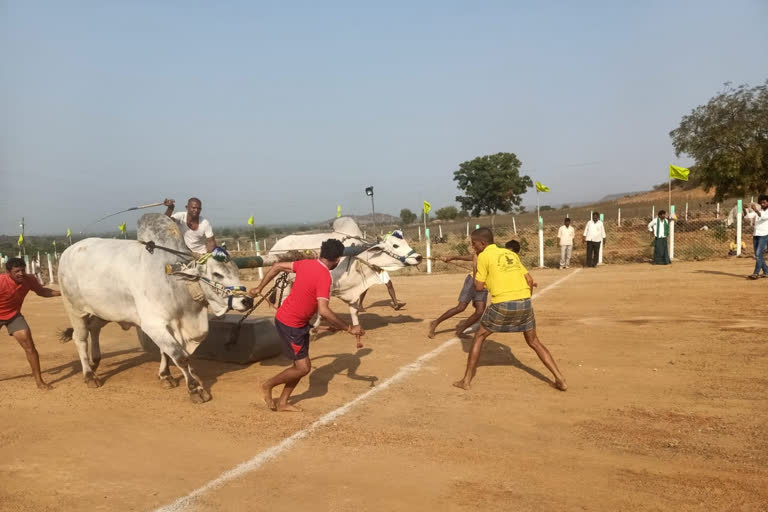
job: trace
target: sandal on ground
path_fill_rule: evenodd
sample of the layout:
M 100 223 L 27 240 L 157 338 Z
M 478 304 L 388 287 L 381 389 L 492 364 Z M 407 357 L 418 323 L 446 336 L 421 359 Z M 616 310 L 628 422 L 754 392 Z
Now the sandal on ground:
M 754 274 L 747 276 L 747 279 L 754 280 L 760 279 L 759 278 L 760 276 L 756 274 Z

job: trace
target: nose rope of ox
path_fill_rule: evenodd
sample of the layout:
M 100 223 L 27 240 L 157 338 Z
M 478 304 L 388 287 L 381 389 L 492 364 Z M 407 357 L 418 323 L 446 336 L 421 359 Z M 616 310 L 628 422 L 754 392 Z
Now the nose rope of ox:
M 253 311 L 262 303 L 266 300 L 268 304 L 272 305 L 269 301 L 268 297 L 272 296 L 279 288 L 280 294 L 277 304 L 281 304 L 283 297 L 283 293 L 288 284 L 288 273 L 284 272 L 277 277 L 274 285 L 272 287 L 266 294 L 261 294 L 260 299 L 256 302 L 245 312 L 231 331 L 228 339 L 225 343 L 224 346 L 228 349 L 237 343 L 240 335 L 241 328 L 244 322 Z

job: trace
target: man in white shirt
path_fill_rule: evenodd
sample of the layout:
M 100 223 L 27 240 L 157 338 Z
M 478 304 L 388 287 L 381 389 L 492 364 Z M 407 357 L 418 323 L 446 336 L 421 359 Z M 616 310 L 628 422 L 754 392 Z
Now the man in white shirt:
M 165 214 L 169 217 L 179 226 L 183 238 L 186 245 L 193 253 L 202 254 L 213 252 L 216 245 L 215 239 L 211 225 L 208 220 L 201 217 L 202 204 L 199 198 L 193 197 L 188 200 L 186 207 L 186 212 L 173 213 L 175 206 L 175 201 L 172 199 L 165 199 L 164 203 L 167 208 Z
M 669 265 L 670 261 L 668 245 L 669 229 L 669 222 L 666 218 L 666 210 L 660 210 L 656 219 L 651 220 L 647 228 L 654 238 L 654 248 L 653 265 Z
M 595 267 L 597 266 L 601 244 L 604 244 L 606 236 L 603 222 L 599 220 L 600 218 L 598 212 L 594 212 L 591 220 L 586 225 L 583 235 L 587 246 L 586 261 L 586 267 Z
M 748 278 L 754 280 L 759 278 L 768 276 L 768 266 L 765 261 L 765 253 L 768 246 L 768 195 L 760 195 L 758 198 L 759 208 L 754 204 L 750 205 L 750 209 L 745 208 L 744 213 L 745 217 L 754 220 L 753 244 L 756 262 L 754 272 Z M 759 275 L 762 269 L 763 274 Z
M 561 250 L 560 269 L 565 269 L 569 268 L 571 256 L 572 256 L 573 242 L 575 235 L 575 230 L 570 224 L 570 219 L 565 217 L 564 225 L 559 228 L 557 235 L 559 245 Z

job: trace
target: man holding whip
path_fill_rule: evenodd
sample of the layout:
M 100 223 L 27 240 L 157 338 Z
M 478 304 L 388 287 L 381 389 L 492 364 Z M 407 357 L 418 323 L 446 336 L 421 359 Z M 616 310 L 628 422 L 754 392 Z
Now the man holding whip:
M 207 219 L 201 217 L 202 204 L 199 198 L 193 197 L 188 200 L 186 207 L 186 212 L 173 213 L 175 206 L 175 200 L 171 199 L 165 199 L 163 203 L 167 208 L 165 214 L 169 217 L 179 226 L 185 243 L 192 252 L 199 254 L 212 253 L 216 247 L 216 242 L 211 225 Z

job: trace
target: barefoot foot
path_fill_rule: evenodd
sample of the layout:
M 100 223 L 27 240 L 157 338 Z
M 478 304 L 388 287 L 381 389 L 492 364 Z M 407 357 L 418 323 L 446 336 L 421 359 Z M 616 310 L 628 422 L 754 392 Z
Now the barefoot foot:
M 566 380 L 556 380 L 553 386 L 557 389 L 561 391 L 566 391 L 568 386 L 567 385 L 565 381 Z
M 436 321 L 430 321 L 429 326 L 428 335 L 427 333 L 428 338 L 433 339 L 436 335 L 435 331 L 438 325 Z
M 294 405 L 288 404 L 278 404 L 277 409 L 278 412 L 301 412 L 304 410 L 299 407 Z
M 470 384 L 462 379 L 453 383 L 453 386 L 466 390 L 470 390 Z
M 274 400 L 272 396 L 272 388 L 262 385 L 263 399 L 267 407 L 271 410 L 276 410 L 276 406 Z
M 37 385 L 38 389 L 43 390 L 49 390 L 53 389 L 53 386 L 49 384 L 44 382 L 45 381 L 41 381 L 36 383 L 38 384 Z

